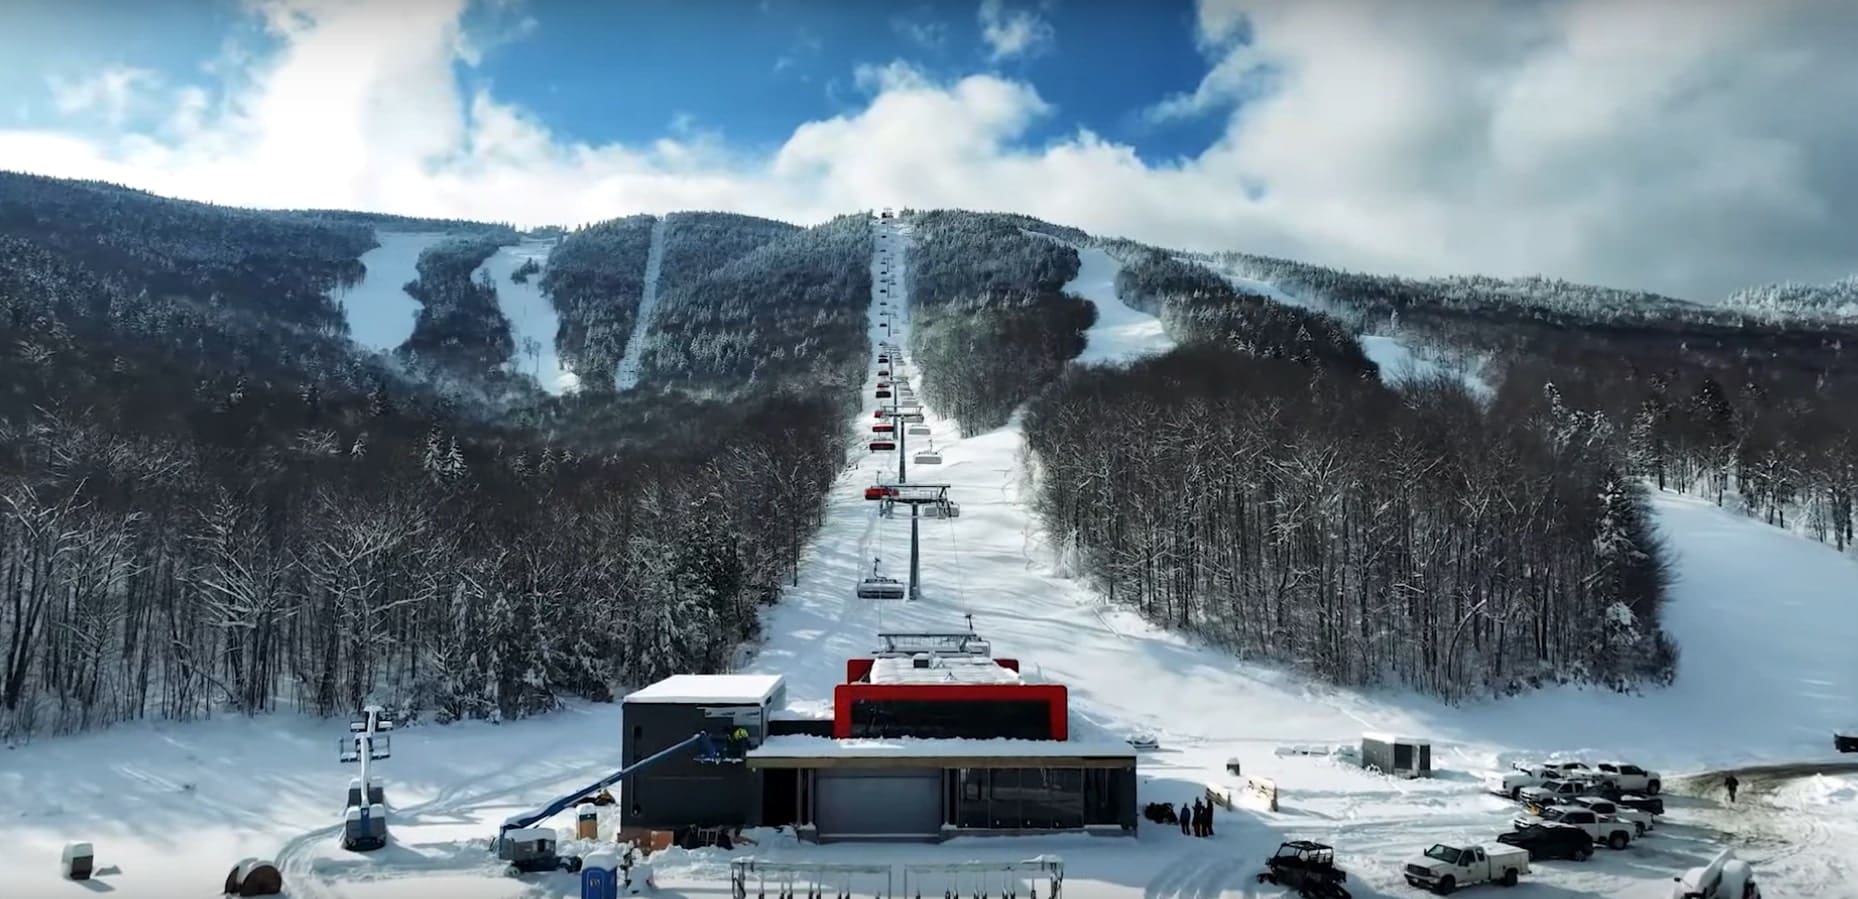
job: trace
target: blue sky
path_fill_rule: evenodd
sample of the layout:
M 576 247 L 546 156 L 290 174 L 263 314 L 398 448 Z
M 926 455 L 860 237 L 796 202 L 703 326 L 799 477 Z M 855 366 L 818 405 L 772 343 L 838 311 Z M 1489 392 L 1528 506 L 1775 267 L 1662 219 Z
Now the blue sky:
M 1545 275 L 1709 300 L 1751 283 L 1832 280 L 1858 269 L 1858 118 L 1831 113 L 1858 106 L 1858 3 L 1808 0 L 527 0 L 0 0 L 0 168 L 115 181 L 174 196 L 259 207 L 337 207 L 542 224 L 688 209 L 732 210 L 805 223 L 884 205 L 1012 210 L 1110 235 L 1192 250 L 1236 250 L 1402 274 Z
M 859 67 L 903 62 L 932 77 L 951 78 L 974 72 L 996 72 L 1028 82 L 1053 109 L 1017 139 L 1036 146 L 1083 128 L 1131 147 L 1145 160 L 1160 161 L 1197 155 L 1224 130 L 1217 115 L 1162 120 L 1143 113 L 1172 95 L 1193 91 L 1209 66 L 1196 41 L 1195 7 L 1189 1 L 1015 0 L 999 4 L 999 17 L 1030 17 L 1038 37 L 1021 51 L 1000 55 L 985 37 L 977 0 L 906 0 L 896 3 L 820 0 L 532 0 L 523 4 L 481 3 L 465 15 L 466 32 L 484 51 L 476 63 L 456 66 L 464 84 L 492 88 L 501 100 L 520 105 L 565 139 L 595 143 L 648 141 L 670 131 L 701 129 L 748 151 L 777 147 L 802 123 L 855 110 L 869 99 L 855 78 Z M 46 79 L 74 80 L 108 65 L 145 69 L 175 80 L 200 77 L 231 46 L 251 53 L 267 46 L 263 32 L 239 0 L 10 0 L 0 12 L 0 95 L 12 100 L 13 124 L 30 126 L 55 120 L 60 113 Z

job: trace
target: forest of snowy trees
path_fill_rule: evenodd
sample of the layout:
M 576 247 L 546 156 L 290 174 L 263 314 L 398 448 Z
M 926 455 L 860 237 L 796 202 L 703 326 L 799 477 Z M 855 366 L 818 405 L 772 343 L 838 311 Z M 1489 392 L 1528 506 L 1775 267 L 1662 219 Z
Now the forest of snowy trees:
M 1055 240 L 1023 233 L 1022 229 L 1061 231 L 1026 217 L 938 210 L 915 214 L 908 270 L 913 321 L 911 350 L 923 370 L 923 394 L 927 402 L 955 421 L 965 434 L 999 427 L 1084 348 L 1083 333 L 1095 320 L 1093 306 L 1062 293 L 1062 286 L 1076 276 L 1081 263 L 1075 250 Z
M 868 220 L 861 216 L 845 216 L 776 238 L 687 283 L 661 285 L 658 314 L 643 355 L 646 383 L 708 392 L 749 384 L 770 390 L 785 383 L 840 389 L 838 399 L 849 402 L 851 387 L 861 381 L 869 353 L 864 316 L 870 302 L 870 261 L 873 249 Z
M 549 298 L 560 320 L 556 349 L 564 365 L 579 376 L 583 387 L 597 390 L 610 382 L 623 354 L 642 295 L 644 271 L 654 219 L 650 216 L 637 215 L 591 224 L 568 233 L 552 250 L 539 285 Z
M 1025 437 L 1038 467 L 1039 513 L 1106 595 L 1161 624 L 1198 634 L 1243 655 L 1288 663 L 1332 682 L 1356 685 L 1401 682 L 1447 698 L 1508 692 L 1563 680 L 1623 686 L 1669 676 L 1676 654 L 1658 629 L 1665 564 L 1648 519 L 1643 489 L 1624 472 L 1600 421 L 1560 405 L 1552 395 L 1504 395 L 1487 411 L 1460 388 L 1441 382 L 1399 394 L 1377 381 L 1206 341 L 1126 369 L 1092 368 L 1071 371 L 1028 410 Z
M 416 264 L 417 278 L 405 286 L 405 292 L 421 304 L 413 332 L 399 351 L 478 378 L 500 369 L 515 353 L 514 338 L 498 303 L 497 284 L 474 279 L 473 272 L 505 242 L 499 235 L 449 238 L 423 250 Z
M 250 212 L 171 201 L 117 188 L 42 179 L 0 179 L 9 196 L 0 233 L 0 740 L 72 731 L 140 717 L 184 718 L 288 708 L 343 715 L 370 697 L 417 721 L 530 714 L 569 696 L 601 697 L 674 671 L 718 671 L 758 629 L 757 611 L 789 581 L 845 451 L 839 390 L 789 381 L 784 392 L 735 385 L 726 403 L 679 396 L 537 398 L 532 408 L 478 408 L 351 346 L 327 290 L 359 274 L 357 258 L 373 244 L 368 230 L 332 214 Z M 412 292 L 425 301 L 477 300 L 463 311 L 488 319 L 487 291 L 469 275 L 494 242 L 463 238 L 426 255 Z M 479 346 L 495 329 L 448 308 L 421 326 L 435 345 Z M 741 292 L 818 269 L 791 262 L 738 272 Z M 824 371 L 858 370 L 863 346 L 818 361 Z M 84 227 L 45 227 L 51 209 Z M 218 242 L 187 250 L 184 229 Z

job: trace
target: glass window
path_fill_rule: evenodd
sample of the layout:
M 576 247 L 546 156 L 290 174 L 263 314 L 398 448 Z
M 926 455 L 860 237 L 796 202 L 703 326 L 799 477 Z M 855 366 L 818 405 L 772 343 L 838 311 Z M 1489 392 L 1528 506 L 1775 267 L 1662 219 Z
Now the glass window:
M 878 700 L 853 700 L 851 714 L 851 737 L 989 738 L 1052 739 L 1049 704 L 1042 701 Z
M 959 799 L 955 823 L 962 828 L 986 829 L 993 826 L 989 808 L 990 793 L 988 781 L 990 772 L 985 769 L 962 769 L 959 773 L 958 795 Z

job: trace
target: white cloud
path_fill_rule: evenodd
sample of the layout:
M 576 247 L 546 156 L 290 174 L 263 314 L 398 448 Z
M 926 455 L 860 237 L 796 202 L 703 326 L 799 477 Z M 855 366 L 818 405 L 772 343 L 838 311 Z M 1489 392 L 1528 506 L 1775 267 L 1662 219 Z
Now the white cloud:
M 1045 49 L 1053 42 L 1055 34 L 1050 24 L 1033 11 L 1024 9 L 1008 9 L 1003 0 L 982 0 L 978 13 L 983 39 L 990 49 L 990 59 L 996 62 L 1015 57 L 1035 54 Z
M 64 115 L 97 114 L 111 127 L 121 127 L 129 114 L 140 106 L 147 93 L 158 85 L 160 80 L 154 72 L 140 68 L 112 66 L 87 77 L 72 79 L 49 75 L 46 81 L 56 109 Z
M 892 30 L 920 47 L 930 50 L 939 50 L 947 44 L 949 29 L 946 23 L 928 18 L 929 12 L 918 12 L 918 17 L 895 16 L 890 21 Z
M 535 223 L 575 223 L 642 211 L 727 209 L 805 222 L 883 205 L 1010 209 L 1093 230 L 1194 249 L 1240 249 L 1376 270 L 1554 275 L 1710 298 L 1751 282 L 1829 279 L 1858 269 L 1858 122 L 1844 112 L 1858 106 L 1858 9 L 1804 1 L 1733 5 L 1725 0 L 1558 0 L 1502 6 L 1447 0 L 1450 10 L 1389 0 L 1202 0 L 1201 31 L 1214 60 L 1203 84 L 1179 103 L 1181 114 L 1225 115 L 1225 134 L 1202 154 L 1170 165 L 1145 164 L 1131 149 L 1082 131 L 1029 148 L 1025 136 L 1055 113 L 1031 85 L 992 74 L 940 81 L 902 62 L 858 69 L 859 96 L 842 115 L 803 124 L 771 151 L 745 151 L 687 121 L 647 144 L 590 144 L 564 138 L 525 110 L 458 84 L 463 0 L 270 0 L 260 6 L 282 48 L 222 74 L 228 87 L 166 90 L 160 124 L 110 134 L 0 127 L 0 167 L 117 181 L 172 195 L 250 205 L 342 207 Z

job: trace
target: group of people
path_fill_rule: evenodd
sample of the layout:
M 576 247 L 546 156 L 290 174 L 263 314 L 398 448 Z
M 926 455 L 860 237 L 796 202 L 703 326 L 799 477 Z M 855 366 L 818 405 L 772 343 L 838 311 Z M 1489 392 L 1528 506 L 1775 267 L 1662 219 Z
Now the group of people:
M 1182 833 L 1198 837 L 1209 837 L 1213 835 L 1213 804 L 1202 799 L 1196 799 L 1192 805 L 1183 804 L 1179 814 L 1179 820 Z

